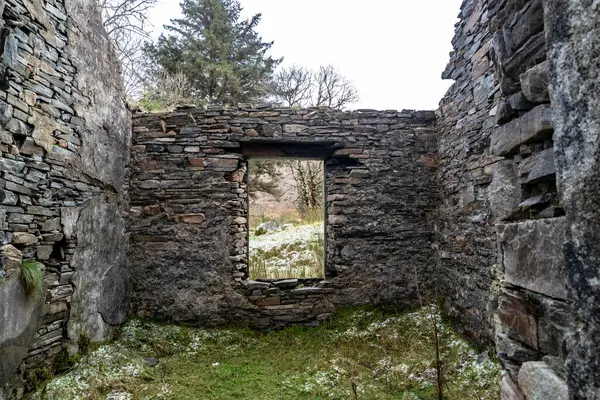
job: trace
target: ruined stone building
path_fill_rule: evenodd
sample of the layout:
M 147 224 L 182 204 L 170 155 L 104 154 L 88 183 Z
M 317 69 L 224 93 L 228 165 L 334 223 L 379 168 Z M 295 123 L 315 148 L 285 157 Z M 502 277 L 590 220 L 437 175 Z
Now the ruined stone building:
M 169 113 L 131 115 L 125 104 L 118 64 L 93 1 L 85 0 L 1 0 L 0 121 L 0 398 L 19 397 L 27 373 L 50 361 L 68 346 L 75 350 L 82 333 L 97 341 L 109 339 L 129 315 L 213 326 L 235 322 L 258 328 L 317 324 L 341 306 L 369 304 L 406 308 L 418 306 L 418 290 L 437 294 L 444 299 L 444 311 L 456 329 L 482 348 L 493 348 L 506 372 L 502 385 L 503 399 L 600 399 L 600 73 L 600 0 L 465 0 L 460 11 L 451 59 L 442 77 L 456 81 L 435 111 L 338 111 L 327 109 L 299 110 L 269 106 L 181 108 Z M 247 239 L 247 159 L 259 155 L 324 159 L 326 178 L 326 280 L 256 282 L 248 280 Z M 18 276 L 24 260 L 36 260 L 45 266 L 44 296 L 28 295 Z

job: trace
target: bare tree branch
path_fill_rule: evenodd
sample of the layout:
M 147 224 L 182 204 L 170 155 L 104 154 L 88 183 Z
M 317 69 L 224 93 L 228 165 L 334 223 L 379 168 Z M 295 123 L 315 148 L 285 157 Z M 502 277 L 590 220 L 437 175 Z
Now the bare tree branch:
M 331 65 L 320 67 L 317 73 L 312 72 L 305 68 L 294 65 L 290 67 L 281 69 L 275 76 L 272 85 L 272 89 L 274 100 L 281 102 L 286 106 L 291 107 L 328 107 L 336 109 L 342 109 L 359 100 L 357 91 L 352 82 L 347 79 L 336 69 Z
M 284 105 L 290 107 L 301 107 L 306 105 L 311 100 L 311 93 L 313 86 L 313 73 L 304 67 L 294 65 L 287 68 L 283 68 L 275 74 L 273 82 L 273 90 L 276 97 L 285 103 Z
M 359 100 L 357 91 L 353 84 L 331 65 L 326 66 L 321 66 L 316 77 L 317 96 L 315 101 L 311 105 L 315 107 L 324 106 L 330 107 L 336 109 L 340 109 Z
M 98 0 L 102 13 L 104 27 L 115 47 L 123 66 L 123 75 L 127 97 L 133 97 L 141 93 L 143 80 L 142 67 L 143 63 L 142 46 L 145 40 L 149 38 L 149 30 L 151 26 L 149 22 L 149 12 L 155 5 L 158 0 Z

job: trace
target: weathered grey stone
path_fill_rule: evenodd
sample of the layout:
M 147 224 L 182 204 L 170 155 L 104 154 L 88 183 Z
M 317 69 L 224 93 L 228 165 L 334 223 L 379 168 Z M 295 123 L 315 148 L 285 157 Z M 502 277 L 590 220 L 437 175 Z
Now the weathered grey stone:
M 104 275 L 102 281 L 102 292 L 100 296 L 100 300 L 97 307 L 105 322 L 114 326 L 122 324 L 127 320 L 127 314 L 129 297 L 127 281 L 123 264 L 117 264 L 111 266 Z M 119 261 L 123 262 L 123 258 Z
M 545 103 L 550 102 L 548 87 L 548 61 L 545 61 L 528 70 L 520 76 L 521 88 L 524 95 L 528 100 L 534 103 Z
M 520 370 L 518 377 L 519 385 L 528 400 L 546 400 L 550 399 L 561 400 L 569 400 L 568 388 L 565 382 L 544 362 L 525 362 Z
M 23 257 L 21 252 L 12 245 L 2 245 L 0 248 L 0 270 L 2 277 L 12 271 L 19 269 L 21 265 Z M 0 281 L 2 279 L 0 276 Z
M 8 382 L 27 353 L 33 343 L 35 335 L 39 325 L 43 308 L 43 298 L 30 298 L 26 293 L 19 274 L 17 274 L 0 283 L 0 327 L 0 360 L 0 387 Z
M 511 160 L 503 160 L 494 165 L 494 173 L 492 181 L 489 187 L 489 191 L 490 207 L 493 214 L 497 219 L 501 220 L 506 219 L 519 204 L 522 196 L 522 189 L 518 182 L 517 167 L 515 163 Z
M 556 170 L 554 156 L 554 149 L 551 148 L 529 157 L 519 164 L 519 182 L 522 184 L 531 184 L 541 182 L 543 181 L 556 180 Z
M 522 92 L 519 92 L 512 95 L 508 98 L 508 102 L 512 110 L 524 111 L 529 110 L 534 107 L 528 100 Z
M 562 299 L 566 299 L 566 286 L 565 263 L 562 248 L 565 237 L 565 221 L 563 217 L 558 219 L 529 221 L 515 224 L 497 225 L 498 238 L 502 253 L 506 281 L 514 285 L 553 297 Z
M 502 380 L 501 387 L 501 400 L 526 400 L 524 396 L 518 387 L 518 385 L 507 375 L 505 375 Z
M 53 246 L 49 245 L 43 245 L 37 247 L 37 259 L 42 261 L 47 260 L 49 259 L 53 251 Z
M 10 191 L 6 190 L 0 190 L 0 204 L 12 206 L 17 205 L 19 200 L 17 195 L 16 195 Z
M 12 244 L 23 245 L 32 245 L 38 243 L 38 239 L 35 235 L 25 232 L 15 232 L 13 235 Z
M 493 155 L 507 155 L 515 152 L 521 144 L 551 136 L 553 131 L 552 114 L 552 109 L 546 105 L 540 105 L 521 117 L 510 122 L 496 129 L 492 132 L 490 149 Z
M 80 212 L 80 207 L 61 207 L 61 223 L 65 237 L 69 238 L 73 237 L 75 233 Z
M 114 78 L 115 71 L 120 71 L 120 64 L 102 24 L 101 15 L 97 4 L 84 0 L 65 0 L 65 11 L 70 17 L 66 24 L 72 28 L 67 29 L 69 44 L 67 52 L 76 69 L 75 80 L 83 95 L 92 101 L 87 104 L 77 104 L 73 107 L 78 115 L 85 115 L 85 127 L 79 131 L 81 138 L 80 159 L 83 172 L 120 191 L 124 185 L 125 173 L 125 166 L 129 164 L 131 133 L 131 114 L 124 102 L 125 95 L 122 81 Z M 90 47 L 99 51 L 90 52 Z
M 600 268 L 600 231 L 598 227 L 600 219 L 600 190 L 598 184 L 600 180 L 600 160 L 597 147 L 600 142 L 600 93 L 597 88 L 600 77 L 600 68 L 597 55 L 600 51 L 600 3 L 596 1 L 586 1 L 546 0 L 545 5 L 545 21 L 547 26 L 550 92 L 555 113 L 556 129 L 555 141 L 558 182 L 563 203 L 566 210 L 566 242 L 565 251 L 568 276 L 570 313 L 572 317 L 568 361 L 568 380 L 570 396 L 576 399 L 600 399 L 600 375 L 597 370 L 600 363 Z
M 70 316 L 68 323 L 68 331 L 73 347 L 80 336 L 84 333 L 93 340 L 98 341 L 109 339 L 114 332 L 113 324 L 122 322 L 125 310 L 121 308 L 126 304 L 128 293 L 124 281 L 127 277 L 125 266 L 126 248 L 122 244 L 125 236 L 125 222 L 120 215 L 116 204 L 108 204 L 104 198 L 100 197 L 89 201 L 82 207 L 77 220 L 76 234 L 78 242 L 71 264 L 75 272 L 73 279 L 75 290 L 72 297 Z

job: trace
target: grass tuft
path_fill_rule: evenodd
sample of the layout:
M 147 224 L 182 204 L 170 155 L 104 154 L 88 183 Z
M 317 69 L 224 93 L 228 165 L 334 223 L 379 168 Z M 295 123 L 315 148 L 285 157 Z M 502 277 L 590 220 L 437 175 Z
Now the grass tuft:
M 27 260 L 22 263 L 21 270 L 21 279 L 24 286 L 26 292 L 28 296 L 40 297 L 43 295 L 44 287 L 44 270 L 45 268 L 43 264 L 39 262 L 31 260 Z

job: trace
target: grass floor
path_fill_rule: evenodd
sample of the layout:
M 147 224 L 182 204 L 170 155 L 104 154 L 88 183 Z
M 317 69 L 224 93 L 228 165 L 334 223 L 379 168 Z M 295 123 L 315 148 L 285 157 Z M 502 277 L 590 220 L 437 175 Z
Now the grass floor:
M 430 315 L 426 309 L 394 316 L 375 310 L 356 309 L 343 311 L 330 321 L 317 328 L 290 328 L 275 332 L 263 333 L 242 329 L 208 330 L 164 325 L 134 320 L 125 325 L 118 341 L 100 346 L 82 359 L 81 363 L 65 375 L 53 379 L 34 395 L 33 399 L 211 399 L 299 399 L 434 399 L 436 395 L 434 350 Z M 479 355 L 445 325 L 440 324 L 442 357 L 444 367 L 445 399 L 499 399 L 500 367 L 485 355 Z M 150 367 L 143 357 L 152 357 L 159 360 L 158 366 Z

